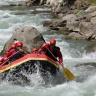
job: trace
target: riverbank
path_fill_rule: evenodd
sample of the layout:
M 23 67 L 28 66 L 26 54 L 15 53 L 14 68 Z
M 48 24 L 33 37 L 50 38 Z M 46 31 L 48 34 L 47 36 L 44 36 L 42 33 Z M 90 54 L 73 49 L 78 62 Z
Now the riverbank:
M 96 36 L 95 31 L 96 33 L 96 26 L 95 28 L 96 22 L 95 24 L 96 20 L 96 7 L 95 3 L 92 2 L 96 2 L 93 0 L 85 0 L 87 1 L 81 0 L 58 0 L 60 1 L 54 0 L 25 0 L 26 1 L 11 3 L 8 4 L 10 5 L 6 5 L 7 7 L 10 6 L 18 6 L 16 7 L 20 6 L 25 7 L 25 8 L 29 6 L 39 6 L 37 5 L 43 6 L 47 6 L 51 8 L 51 13 L 54 15 L 55 19 L 51 20 L 44 21 L 42 22 L 44 27 L 48 27 L 50 30 L 54 30 L 58 33 L 66 35 L 66 38 L 64 39 L 70 39 L 81 40 L 96 41 Z M 15 13 L 18 14 L 26 14 L 23 12 L 19 13 Z M 32 14 L 35 12 L 35 13 L 39 13 L 35 11 L 34 12 L 32 10 Z M 92 50 L 96 49 L 93 46 Z M 3 5 L 2 7 L 1 5 L 1 9 L 3 6 L 5 7 L 5 5 Z M 90 3 L 91 1 L 92 3 Z

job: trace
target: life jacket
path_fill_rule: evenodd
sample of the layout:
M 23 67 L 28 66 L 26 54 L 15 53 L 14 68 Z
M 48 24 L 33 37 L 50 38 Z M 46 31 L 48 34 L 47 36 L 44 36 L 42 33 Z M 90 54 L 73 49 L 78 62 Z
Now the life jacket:
M 7 56 L 3 56 L 0 60 L 0 64 L 4 63 L 7 59 Z
M 15 52 L 11 58 L 10 59 L 11 62 L 16 60 L 22 57 L 23 57 L 23 55 L 19 50 L 18 48 L 15 48 Z
M 60 51 L 60 48 L 56 46 L 51 50 L 49 46 L 48 48 L 49 50 L 47 50 L 46 55 L 55 61 L 57 61 L 58 54 L 56 53 L 59 49 Z M 48 51 L 50 50 L 50 52 Z

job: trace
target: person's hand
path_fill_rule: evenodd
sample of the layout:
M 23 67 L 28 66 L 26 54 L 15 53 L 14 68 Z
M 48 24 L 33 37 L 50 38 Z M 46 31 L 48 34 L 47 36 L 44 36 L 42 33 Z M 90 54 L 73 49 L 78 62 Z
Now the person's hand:
M 24 53 L 24 50 L 23 49 L 19 49 L 20 52 Z
M 62 67 L 63 65 L 64 67 L 63 63 L 60 63 Z

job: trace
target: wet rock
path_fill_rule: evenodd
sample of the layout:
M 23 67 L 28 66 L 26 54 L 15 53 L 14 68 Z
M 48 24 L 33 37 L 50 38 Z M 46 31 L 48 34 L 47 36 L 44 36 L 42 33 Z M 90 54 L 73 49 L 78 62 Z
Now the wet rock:
M 23 42 L 23 49 L 28 52 L 31 53 L 31 50 L 33 47 L 40 48 L 40 47 L 44 41 L 44 38 L 42 36 L 34 27 L 30 26 L 25 26 L 23 27 L 22 27 L 16 30 L 12 36 L 6 43 L 4 46 L 4 47 L 1 53 L 2 55 L 6 52 L 5 51 L 9 49 L 12 43 L 13 45 L 14 41 L 15 38 L 20 41 Z
M 43 23 L 43 26 L 47 26 L 51 28 L 52 29 L 58 27 L 64 27 L 66 25 L 66 21 L 64 21 L 61 19 L 54 19 L 54 20 L 41 22 Z
M 69 33 L 67 28 L 65 27 L 59 27 L 58 32 L 59 33 L 66 35 L 70 34 Z
M 86 39 L 86 37 L 81 35 L 78 33 L 73 32 L 71 33 L 67 36 L 66 37 L 65 39 L 73 39 L 78 40 L 82 40 Z
M 53 22 L 49 21 L 43 21 L 42 23 L 44 27 L 47 27 Z
M 55 27 L 62 27 L 66 25 L 66 21 L 64 21 L 61 19 L 55 19 L 53 20 L 52 21 L 52 26 Z
M 96 67 L 96 63 L 95 62 L 91 62 L 89 63 L 85 63 L 76 65 L 75 67 L 86 66 L 92 66 Z
M 91 37 L 89 39 L 92 41 L 96 41 L 96 33 L 93 33 Z

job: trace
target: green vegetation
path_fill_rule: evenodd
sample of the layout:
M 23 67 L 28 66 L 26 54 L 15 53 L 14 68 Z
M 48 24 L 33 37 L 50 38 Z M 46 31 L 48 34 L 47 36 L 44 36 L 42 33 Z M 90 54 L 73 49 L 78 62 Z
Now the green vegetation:
M 96 5 L 96 0 L 81 0 L 83 1 L 87 1 L 91 3 L 95 3 Z
M 96 3 L 96 0 L 87 0 L 92 3 Z

